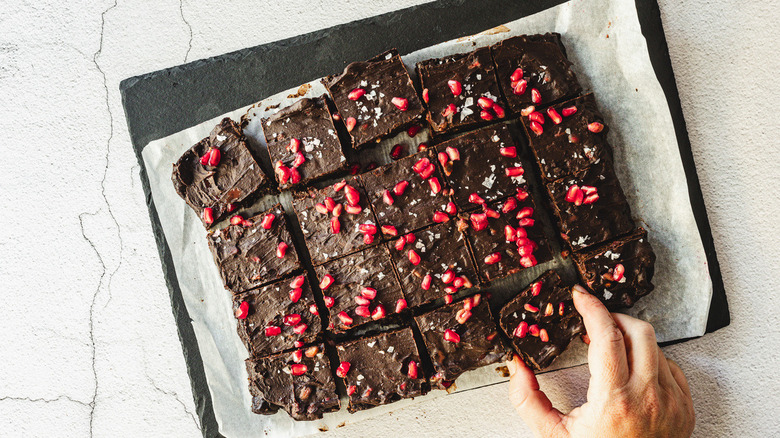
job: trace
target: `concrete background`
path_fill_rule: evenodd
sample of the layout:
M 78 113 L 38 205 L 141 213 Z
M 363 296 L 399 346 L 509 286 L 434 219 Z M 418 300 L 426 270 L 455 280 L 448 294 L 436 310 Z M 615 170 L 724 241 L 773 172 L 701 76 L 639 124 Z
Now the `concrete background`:
M 4 174 L 0 184 L 0 281 L 3 301 L 0 310 L 0 436 L 199 436 L 189 384 L 122 111 L 118 83 L 127 77 L 413 5 L 416 0 L 241 2 L 174 0 L 145 1 L 23 1 L 0 0 L 0 155 Z M 697 340 L 665 349 L 667 354 L 681 364 L 693 387 L 699 437 L 772 436 L 780 433 L 779 325 L 776 311 L 780 306 L 780 242 L 776 225 L 780 212 L 780 124 L 775 112 L 780 93 L 778 43 L 780 16 L 775 2 L 739 2 L 727 0 L 659 1 L 700 178 L 722 268 L 733 319 L 730 327 Z M 531 436 L 507 402 L 505 384 L 443 398 L 434 404 L 397 411 L 384 419 L 338 429 L 332 436 L 390 436 L 409 429 L 417 436 Z M 584 401 L 588 372 L 585 366 L 543 376 L 541 384 L 559 408 L 567 409 Z

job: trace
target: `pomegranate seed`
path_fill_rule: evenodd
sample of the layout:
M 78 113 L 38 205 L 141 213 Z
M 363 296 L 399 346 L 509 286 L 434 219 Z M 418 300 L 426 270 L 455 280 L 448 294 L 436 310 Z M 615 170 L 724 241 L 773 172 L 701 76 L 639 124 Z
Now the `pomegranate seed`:
M 519 81 L 523 76 L 523 69 L 519 67 L 511 74 L 510 79 L 510 81 L 515 82 Z
M 431 286 L 432 280 L 431 274 L 427 274 L 423 277 L 421 286 L 423 290 L 429 290 Z
M 364 244 L 369 245 L 373 243 L 374 241 L 374 235 L 370 234 L 366 234 L 363 236 L 363 240 Z
M 289 150 L 294 153 L 298 153 L 300 149 L 301 144 L 300 140 L 296 138 L 292 138 L 288 147 Z
M 547 329 L 541 329 L 539 332 L 539 337 L 542 342 L 549 342 L 549 336 L 546 330 Z
M 429 90 L 428 88 L 424 88 L 422 91 L 422 97 L 424 102 L 427 103 L 429 102 Z
M 493 100 L 486 97 L 480 97 L 477 101 L 478 105 L 483 109 L 488 109 L 492 107 L 494 103 L 494 101 Z
M 249 310 L 249 304 L 245 301 L 244 301 L 240 303 L 239 307 L 236 311 L 235 314 L 236 318 L 242 320 L 247 318 Z
M 501 119 L 505 117 L 506 113 L 502 106 L 498 104 L 494 104 L 492 108 L 493 111 L 498 118 Z
M 487 215 L 483 213 L 474 213 L 470 215 L 470 220 L 471 224 L 475 231 L 480 231 L 486 228 L 488 224 Z
M 441 279 L 444 284 L 448 284 L 452 282 L 455 278 L 455 274 L 451 269 L 447 269 L 443 275 L 442 276 Z
M 521 166 L 517 166 L 515 167 L 505 168 L 505 172 L 506 176 L 511 177 L 515 177 L 523 175 L 525 169 Z
M 341 378 L 345 378 L 351 366 L 350 362 L 346 361 L 342 361 L 339 365 L 336 371 L 336 375 Z
M 345 211 L 350 214 L 355 215 L 359 215 L 362 211 L 362 207 L 358 205 L 346 205 L 348 206 L 344 207 Z
M 302 295 L 302 288 L 298 287 L 289 291 L 290 300 L 294 303 L 297 303 L 300 299 Z
M 392 97 L 391 101 L 398 109 L 402 111 L 406 111 L 408 108 L 408 100 L 404 98 L 398 97 Z
M 341 229 L 341 225 L 339 220 L 336 216 L 330 220 L 331 230 L 332 234 L 339 234 L 339 233 Z
M 433 194 L 438 194 L 441 190 L 442 188 L 438 178 L 434 177 L 428 180 L 431 190 Z
M 497 252 L 495 252 L 485 257 L 484 262 L 487 264 L 491 265 L 497 263 L 501 260 L 501 253 Z
M 590 195 L 596 193 L 597 193 L 597 188 L 592 186 L 586 186 L 582 185 L 584 186 L 580 186 L 580 188 L 584 193 L 586 195 Z
M 529 123 L 530 129 L 538 136 L 542 135 L 543 131 L 542 125 L 536 122 L 533 121 Z
M 532 101 L 533 103 L 538 104 L 542 102 L 542 97 L 540 92 L 535 88 L 534 87 L 531 91 L 531 95 Z
M 535 111 L 530 114 L 529 113 L 528 119 L 531 121 L 536 122 L 540 124 L 544 124 L 544 115 L 537 111 Z
M 292 326 L 296 325 L 301 322 L 301 316 L 298 314 L 288 314 L 283 317 L 283 320 L 285 325 Z
M 491 341 L 493 341 L 498 334 L 498 332 L 494 331 L 487 335 L 485 339 L 490 342 Z
M 465 282 L 466 281 L 462 278 L 464 277 L 458 277 L 453 280 L 453 286 L 459 289 L 460 288 L 464 286 Z
M 359 225 L 359 231 L 362 233 L 368 234 L 372 235 L 377 233 L 378 229 L 377 229 L 376 225 L 367 223 Z
M 209 148 L 200 159 L 200 164 L 204 166 L 207 166 L 209 161 L 212 149 L 210 148 Z
M 309 312 L 313 315 L 318 315 L 318 310 L 316 306 L 316 304 L 311 304 L 309 308 Z
M 514 336 L 520 338 L 524 338 L 528 333 L 528 323 L 525 321 L 523 321 L 518 325 L 513 334 Z
M 445 304 L 451 304 L 453 302 L 453 298 L 452 295 L 445 295 L 444 300 Z
M 407 130 L 407 134 L 409 137 L 413 137 L 418 133 L 419 133 L 422 128 L 418 125 L 411 125 Z
M 426 157 L 423 157 L 416 161 L 412 168 L 413 171 L 419 174 L 421 172 L 430 164 L 430 160 Z
M 275 215 L 272 213 L 268 213 L 270 214 L 265 215 L 261 221 L 261 227 L 264 229 L 268 230 L 272 228 L 274 220 L 275 220 Z
M 357 388 L 355 385 L 351 385 L 347 388 L 347 392 L 348 396 L 351 396 L 356 392 Z
M 319 284 L 320 289 L 324 291 L 325 290 L 326 290 L 333 284 L 335 280 L 334 279 L 330 274 L 326 274 L 321 280 Z M 326 301 L 326 306 L 327 304 L 327 299 Z M 327 306 L 330 307 L 332 306 Z
M 571 106 L 569 107 L 564 108 L 561 110 L 561 114 L 565 117 L 571 116 L 577 112 L 577 107 L 575 106 Z
M 500 148 L 500 154 L 505 157 L 513 158 L 517 156 L 517 152 L 516 147 L 512 146 L 513 147 L 504 147 Z
M 563 316 L 565 312 L 565 304 L 562 302 L 560 302 L 558 308 L 558 312 L 560 316 Z
M 468 310 L 464 309 L 460 309 L 456 314 L 455 318 L 458 323 L 461 324 L 465 324 L 467 321 L 471 316 L 471 312 Z
M 208 164 L 212 167 L 216 167 L 219 163 L 221 158 L 221 154 L 220 150 L 215 148 L 211 150 L 211 152 L 209 156 Z
M 539 311 L 539 308 L 528 303 L 527 302 L 524 306 L 524 308 L 525 310 L 530 312 L 535 313 Z
M 404 236 L 404 237 L 407 243 L 412 243 L 416 240 L 416 236 L 413 234 L 411 233 Z
M 353 318 L 349 316 L 346 312 L 342 311 L 337 315 L 337 316 L 343 325 L 350 326 L 353 322 Z
M 299 172 L 296 168 L 292 168 L 291 170 L 290 168 L 290 181 L 292 184 L 296 184 L 300 182 L 301 178 L 301 176 Z
M 537 337 L 539 336 L 540 332 L 539 328 L 537 324 L 534 324 L 529 326 L 528 331 L 532 336 Z
M 364 391 L 364 392 L 361 397 L 364 398 L 365 398 L 369 397 L 372 391 L 372 390 L 371 386 Z
M 372 311 L 371 316 L 372 320 L 378 320 L 383 318 L 386 316 L 386 312 L 383 306 L 380 304 L 381 305 L 377 305 L 373 312 Z
M 327 308 L 331 308 L 335 304 L 335 300 L 333 297 L 329 296 L 323 296 L 323 299 L 325 304 Z M 333 278 L 328 275 L 326 275 L 326 279 L 328 276 L 331 279 L 329 284 L 333 284 Z
M 457 292 L 457 288 L 456 288 L 453 286 L 446 286 L 444 289 L 444 291 L 448 294 L 453 294 Z
M 343 208 L 343 204 L 337 204 L 334 208 L 332 212 L 333 216 L 336 217 L 340 216 L 342 212 Z
M 394 200 L 389 190 L 384 190 L 383 192 L 382 199 L 383 197 L 383 202 L 388 205 L 393 205 L 394 201 Z
M 547 305 L 545 308 L 544 316 L 550 316 L 554 314 L 554 309 L 552 303 L 547 303 Z
M 236 207 L 235 204 L 231 203 L 229 203 L 226 208 L 227 213 L 228 212 L 231 212 L 235 210 Z
M 404 145 L 399 143 L 399 144 L 394 145 L 392 149 L 391 150 L 390 155 L 393 160 L 397 160 L 403 157 L 404 151 L 403 146 Z
M 566 202 L 572 202 L 578 205 L 580 205 L 583 199 L 583 194 L 579 186 L 575 185 L 571 185 L 568 189 L 565 198 Z M 577 204 L 578 200 L 580 204 Z
M 530 217 L 532 216 L 534 211 L 532 207 L 524 207 L 517 213 L 516 218 L 519 219 Z
M 468 200 L 471 203 L 478 204 L 480 205 L 485 204 L 485 200 L 481 197 L 475 192 L 470 194 Z
M 345 125 L 348 132 L 350 132 L 355 128 L 357 124 L 357 120 L 353 117 L 348 117 L 345 121 Z
M 360 195 L 357 189 L 349 185 L 345 185 L 344 188 L 346 197 L 348 204 L 353 205 L 357 205 L 360 199 Z
M 265 328 L 265 334 L 267 337 L 271 337 L 279 335 L 281 332 L 281 328 L 277 326 L 268 326 L 266 327 Z
M 445 210 L 445 212 L 450 215 L 455 215 L 457 212 L 457 207 L 455 203 L 451 201 L 446 205 Z
M 430 163 L 419 175 L 423 180 L 427 179 L 432 175 L 436 168 L 434 164 Z
M 531 227 L 535 224 L 535 220 L 531 218 L 523 218 L 518 221 L 518 226 L 523 227 Z
M 350 166 L 349 171 L 350 175 L 355 175 L 359 173 L 361 168 L 362 167 L 358 164 L 356 163 L 351 165 Z
M 304 374 L 306 373 L 308 369 L 307 365 L 303 364 L 292 364 L 291 367 L 291 374 L 295 376 L 299 376 Z
M 395 249 L 398 251 L 402 251 L 404 247 L 406 242 L 404 238 L 402 237 L 398 239 L 397 239 L 394 245 Z
M 449 329 L 445 330 L 443 337 L 446 340 L 453 343 L 459 343 L 460 341 L 460 336 L 455 332 Z
M 456 96 L 460 95 L 462 91 L 462 86 L 460 82 L 456 80 L 449 80 L 447 83 L 453 95 Z
M 334 199 L 330 197 L 326 197 L 324 200 L 324 204 L 328 212 L 332 212 L 335 207 L 336 204 Z
M 463 280 L 463 285 L 465 288 L 469 288 L 473 287 L 473 285 L 471 281 L 465 276 L 463 276 L 459 278 L 462 278 Z
M 302 287 L 305 281 L 305 277 L 306 276 L 302 275 L 297 277 L 292 281 L 290 282 L 289 286 L 292 288 L 298 288 Z
M 361 296 L 370 300 L 372 300 L 376 298 L 377 294 L 377 290 L 373 288 L 369 287 L 363 287 L 361 291 Z
M 238 215 L 234 215 L 230 220 L 231 225 L 237 225 L 241 224 L 244 220 L 242 216 Z
M 288 248 L 288 244 L 284 242 L 280 242 L 277 247 L 276 252 L 276 253 L 277 258 L 284 258 L 285 255 Z
M 522 257 L 526 257 L 530 255 L 532 255 L 534 248 L 532 245 L 518 245 L 518 254 Z
M 446 222 L 451 218 L 445 213 L 440 211 L 436 211 L 433 215 L 433 218 L 432 218 L 435 223 L 441 223 Z
M 416 266 L 421 262 L 421 258 L 412 248 L 408 253 L 408 258 L 411 263 Z
M 517 202 L 514 198 L 510 198 L 503 204 L 501 209 L 503 213 L 508 213 L 516 209 L 517 207 Z
M 292 353 L 292 358 L 296 363 L 300 363 L 302 359 L 303 355 L 303 351 L 301 350 L 297 350 Z
M 480 117 L 484 120 L 489 121 L 494 119 L 494 115 L 490 112 L 487 110 L 482 110 L 480 113 Z
M 559 124 L 562 122 L 562 118 L 560 115 L 554 108 L 551 107 L 547 109 L 547 113 L 550 118 L 555 124 Z
M 339 191 L 345 187 L 347 186 L 346 180 L 342 180 L 342 181 L 335 183 L 334 183 L 332 187 L 334 191 L 338 192 Z
M 369 306 L 371 302 L 368 298 L 361 296 L 363 295 L 359 295 L 354 298 L 356 303 L 360 306 Z
M 306 160 L 305 157 L 302 152 L 297 152 L 294 160 L 292 164 L 292 168 L 297 168 L 304 164 Z
M 449 159 L 453 161 L 457 161 L 460 160 L 460 154 L 458 149 L 454 147 L 450 146 L 447 146 L 445 150 L 446 154 L 449 158 Z
M 437 154 L 437 158 L 440 163 L 443 167 L 446 167 L 449 163 L 449 157 L 446 152 L 440 152 Z
M 471 311 L 475 306 L 474 299 L 473 301 L 472 297 L 467 297 L 463 302 L 463 309 Z
M 517 82 L 513 89 L 513 93 L 516 95 L 522 95 L 526 92 L 527 86 L 527 81 L 523 79 L 522 79 Z
M 341 117 L 339 113 L 333 113 L 332 117 L 334 121 L 335 120 L 337 121 L 342 119 L 341 118 Z
M 396 305 L 395 309 L 395 313 L 399 313 L 405 309 L 407 308 L 407 303 L 405 299 L 401 298 L 402 299 L 398 299 Z
M 329 212 L 327 208 L 324 204 L 320 203 L 317 203 L 315 206 L 315 210 L 319 213 L 325 215 L 327 215 Z
M 450 104 L 442 111 L 442 116 L 446 118 L 447 117 L 454 115 L 457 111 L 456 105 L 454 104 Z
M 420 152 L 426 151 L 428 147 L 427 143 L 423 143 L 425 142 L 419 144 L 417 149 L 419 153 Z
M 594 203 L 599 199 L 599 195 L 597 193 L 595 194 L 589 195 L 583 199 L 582 204 L 586 204 L 585 205 Z
M 604 125 L 602 123 L 596 122 L 592 122 L 587 125 L 588 130 L 594 133 L 599 133 L 604 129 Z
M 483 209 L 488 218 L 500 218 L 500 213 L 483 205 Z
M 417 379 L 418 375 L 418 367 L 416 362 L 414 361 L 410 361 L 408 365 L 407 376 L 411 379 Z
M 505 233 L 505 240 L 508 242 L 513 242 L 517 240 L 516 231 L 511 225 L 505 225 L 504 229 Z
M 213 209 L 210 207 L 206 207 L 203 211 L 203 220 L 205 223 L 210 225 L 214 222 L 213 213 Z
M 382 225 L 381 228 L 382 234 L 388 235 L 394 237 L 398 235 L 398 231 L 397 230 L 394 226 L 388 225 Z
M 521 257 L 520 262 L 521 266 L 527 268 L 535 266 L 537 263 L 537 261 L 533 255 L 527 255 L 529 256 Z
M 370 308 L 366 305 L 361 305 L 357 307 L 356 306 L 355 313 L 357 315 L 365 318 L 369 318 L 371 315 Z
M 364 95 L 365 95 L 366 91 L 364 89 L 360 88 L 355 88 L 348 94 L 348 98 L 351 100 L 355 101 L 357 100 Z
M 541 282 L 536 282 L 531 285 L 531 291 L 533 296 L 537 296 L 541 292 L 542 284 Z
M 625 268 L 622 264 L 618 264 L 614 267 L 613 276 L 613 280 L 617 282 L 619 282 L 624 276 Z

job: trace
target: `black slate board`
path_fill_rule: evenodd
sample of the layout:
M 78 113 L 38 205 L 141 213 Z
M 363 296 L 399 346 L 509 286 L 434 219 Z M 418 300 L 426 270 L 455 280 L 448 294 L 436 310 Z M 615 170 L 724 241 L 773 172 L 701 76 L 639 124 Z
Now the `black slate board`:
M 164 137 L 315 78 L 341 71 L 348 62 L 366 59 L 393 46 L 401 53 L 407 53 L 445 41 L 473 34 L 535 13 L 565 2 L 558 0 L 540 0 L 529 2 L 516 2 L 505 0 L 441 0 L 435 2 L 405 9 L 254 47 L 130 78 L 121 82 L 120 89 L 131 140 L 140 166 L 140 174 L 152 224 L 190 377 L 196 406 L 204 437 L 220 436 L 197 343 L 175 274 L 172 260 L 151 195 L 147 173 L 141 155 L 142 149 L 148 142 Z M 706 254 L 713 284 L 713 293 L 707 328 L 708 333 L 729 325 L 730 319 L 723 282 L 698 178 L 656 0 L 636 0 L 637 11 L 653 67 L 667 99 L 675 128 L 683 165 L 687 176 L 689 195 Z

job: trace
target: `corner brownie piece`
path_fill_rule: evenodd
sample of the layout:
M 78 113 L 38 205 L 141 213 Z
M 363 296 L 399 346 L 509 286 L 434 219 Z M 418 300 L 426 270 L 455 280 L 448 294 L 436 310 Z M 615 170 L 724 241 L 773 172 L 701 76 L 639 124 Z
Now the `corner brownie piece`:
M 618 239 L 598 248 L 581 253 L 575 253 L 573 258 L 585 286 L 605 303 L 608 308 L 613 309 L 624 307 L 631 307 L 640 298 L 650 293 L 655 288 L 651 282 L 654 272 L 654 265 L 656 257 L 647 238 L 647 233 L 643 228 L 639 228 L 631 234 Z
M 371 321 L 380 319 L 395 312 L 400 306 L 402 311 L 405 303 L 401 289 L 394 273 L 389 253 L 385 245 L 378 245 L 339 259 L 315 267 L 320 287 L 324 296 L 325 305 L 329 308 L 330 318 L 329 329 L 336 333 L 340 333 Z
M 268 189 L 270 181 L 248 149 L 244 136 L 238 124 L 229 118 L 224 118 L 211 132 L 209 136 L 196 144 L 184 153 L 173 167 L 172 179 L 175 190 L 197 214 L 207 228 L 224 218 L 227 214 L 233 211 L 252 195 L 259 194 Z
M 482 300 L 479 293 L 460 302 L 451 304 L 425 314 L 415 317 L 434 367 L 435 374 L 430 380 L 432 386 L 444 389 L 448 388 L 456 378 L 465 372 L 505 360 L 509 352 L 498 333 L 496 324 L 491 314 L 487 300 Z
M 453 223 L 448 222 L 440 224 L 412 233 L 401 236 L 389 245 L 390 250 L 406 301 L 409 307 L 415 307 L 456 292 L 461 289 L 472 287 L 477 280 L 476 272 L 468 250 L 465 236 L 457 230 Z
M 557 218 L 563 237 L 576 252 L 634 230 L 634 226 L 629 206 L 613 168 L 611 161 L 604 160 L 569 176 L 546 184 L 547 190 L 552 201 L 553 212 Z
M 302 268 L 292 240 L 287 220 L 282 206 L 278 204 L 272 208 L 249 219 L 236 215 L 231 218 L 231 225 L 216 231 L 210 232 L 207 237 L 209 246 L 226 288 L 236 294 L 263 285 L 290 274 Z
M 280 110 L 270 117 L 262 120 L 263 130 L 276 179 L 282 189 L 320 179 L 330 176 L 346 169 L 346 160 L 324 96 L 316 98 L 304 98 L 287 107 Z
M 445 194 L 445 180 L 428 152 L 422 152 L 404 158 L 360 176 L 380 226 L 380 232 L 389 238 L 425 227 L 434 223 L 440 223 L 449 220 L 447 211 L 454 215 L 454 204 L 448 207 L 449 199 Z
M 425 375 L 420 365 L 420 358 L 411 328 L 405 328 L 400 330 L 350 342 L 339 344 L 336 347 L 340 363 L 336 371 L 337 376 L 343 378 L 349 399 L 348 411 L 353 412 L 393 402 L 405 398 L 411 398 L 424 394 Z
M 322 418 L 323 413 L 336 411 L 340 408 L 340 403 L 328 358 L 325 354 L 323 343 L 287 353 L 283 353 L 256 359 L 245 360 L 249 378 L 249 390 L 252 397 L 252 412 L 259 414 L 268 415 L 276 413 L 281 407 L 295 420 L 313 420 Z
M 529 144 L 545 181 L 552 181 L 582 170 L 603 160 L 612 160 L 612 150 L 606 139 L 607 129 L 602 115 L 598 109 L 593 94 L 586 95 L 549 107 L 546 111 L 529 113 L 526 117 L 521 118 L 529 139 Z
M 423 61 L 417 64 L 417 70 L 423 89 L 423 99 L 427 104 L 429 111 L 427 118 L 435 133 L 451 132 L 468 128 L 491 120 L 504 118 L 506 105 L 502 96 L 496 79 L 494 64 L 488 47 L 482 47 L 469 53 L 453 55 L 441 58 Z
M 313 265 L 321 264 L 331 259 L 354 253 L 374 242 L 376 222 L 360 178 L 350 178 L 318 190 L 313 188 L 305 192 L 295 194 L 292 204 L 298 218 Z
M 424 108 L 418 97 L 406 68 L 396 50 L 393 49 L 364 62 L 354 62 L 348 65 L 340 75 L 329 76 L 323 80 L 349 133 L 353 148 L 358 149 L 370 144 L 378 142 L 384 138 L 401 130 L 422 118 Z
M 572 63 L 567 59 L 565 48 L 558 33 L 548 33 L 543 35 L 526 35 L 509 38 L 491 46 L 492 55 L 496 64 L 498 80 L 512 112 L 518 112 L 530 105 L 537 105 L 553 102 L 563 98 L 575 96 L 581 92 L 581 88 L 571 67 Z
M 503 201 L 483 205 L 482 211 L 470 213 L 461 223 L 461 227 L 467 229 L 468 237 L 477 265 L 481 279 L 485 281 L 491 281 L 553 259 L 540 222 L 536 218 L 536 208 L 526 186 L 519 188 L 516 195 Z
M 287 279 L 234 296 L 234 312 L 238 322 L 238 333 L 253 358 L 292 349 L 298 343 L 312 343 L 323 329 L 311 288 L 305 274 L 292 278 Z
M 561 354 L 566 350 L 572 339 L 585 332 L 581 318 L 574 307 L 570 288 L 562 284 L 558 275 L 553 271 L 548 271 L 504 306 L 500 312 L 500 326 L 511 340 L 516 351 L 533 370 L 539 371 L 549 366 Z
M 516 193 L 517 187 L 525 183 L 523 166 L 518 157 L 518 148 L 506 125 L 500 124 L 479 129 L 452 139 L 436 146 L 437 158 L 442 165 L 444 174 L 452 190 L 455 202 L 461 210 L 475 208 L 486 202 L 504 198 Z

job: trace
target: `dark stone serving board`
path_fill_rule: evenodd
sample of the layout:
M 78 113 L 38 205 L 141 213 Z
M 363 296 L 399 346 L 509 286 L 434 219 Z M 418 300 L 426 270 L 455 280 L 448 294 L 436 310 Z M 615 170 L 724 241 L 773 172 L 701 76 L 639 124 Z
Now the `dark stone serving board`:
M 315 78 L 341 71 L 348 62 L 365 59 L 394 46 L 402 53 L 407 53 L 445 41 L 473 34 L 563 3 L 559 0 L 541 0 L 530 2 L 515 2 L 507 0 L 441 0 L 413 7 L 206 59 L 126 79 L 119 84 L 130 136 L 140 167 L 140 174 L 152 224 L 191 381 L 192 389 L 204 437 L 220 436 L 197 342 L 177 281 L 171 256 L 151 195 L 147 173 L 141 155 L 143 147 L 148 143 Z M 694 161 L 656 0 L 635 0 L 639 19 L 654 70 L 666 96 L 675 128 L 683 166 L 687 176 L 689 195 L 704 247 L 713 284 L 713 293 L 707 328 L 708 333 L 729 325 L 730 319 L 723 282 Z

